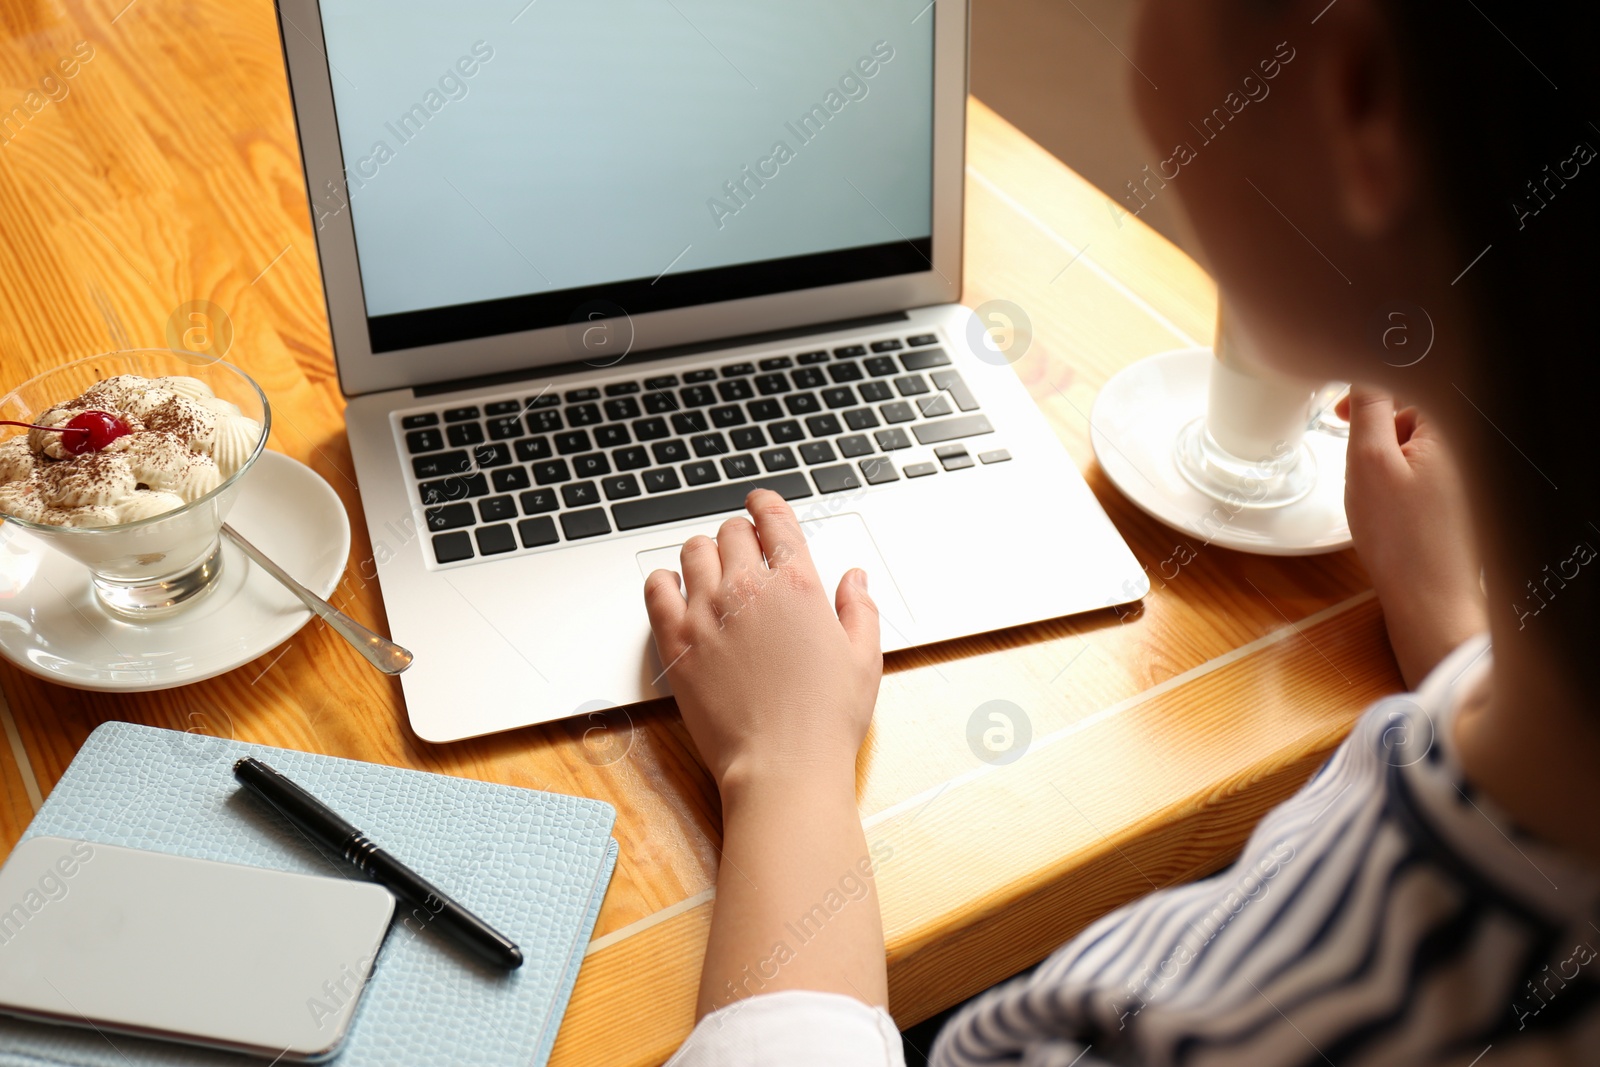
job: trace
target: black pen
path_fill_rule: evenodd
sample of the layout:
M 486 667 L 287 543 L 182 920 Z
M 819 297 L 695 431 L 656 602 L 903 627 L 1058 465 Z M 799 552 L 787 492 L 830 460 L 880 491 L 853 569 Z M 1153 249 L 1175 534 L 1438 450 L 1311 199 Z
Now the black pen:
M 367 839 L 365 835 L 291 780 L 260 761 L 246 757 L 234 763 L 235 777 L 245 786 L 260 796 L 319 844 L 339 854 L 369 878 L 391 891 L 399 900 L 419 914 L 423 923 L 433 922 L 480 958 L 505 969 L 519 968 L 524 960 L 518 946 L 408 867 Z

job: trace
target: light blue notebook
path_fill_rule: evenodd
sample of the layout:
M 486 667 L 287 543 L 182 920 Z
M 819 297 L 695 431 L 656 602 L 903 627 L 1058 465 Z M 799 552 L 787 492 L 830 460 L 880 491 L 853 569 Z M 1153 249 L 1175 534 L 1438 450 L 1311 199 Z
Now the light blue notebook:
M 510 974 L 482 967 L 426 927 L 416 936 L 396 918 L 341 1053 L 332 1063 L 345 1067 L 469 1064 L 479 1067 L 535 1067 L 546 1063 L 615 864 L 614 809 L 603 802 L 204 737 L 112 721 L 94 730 L 23 836 L 52 835 L 313 874 L 343 874 L 258 799 L 242 793 L 231 773 L 236 758 L 253 755 L 294 779 L 388 850 L 519 944 L 526 963 Z M 0 1018 L 0 1066 L 21 1067 L 61 1064 L 101 1067 L 176 1065 L 246 1067 L 266 1061 L 176 1044 Z

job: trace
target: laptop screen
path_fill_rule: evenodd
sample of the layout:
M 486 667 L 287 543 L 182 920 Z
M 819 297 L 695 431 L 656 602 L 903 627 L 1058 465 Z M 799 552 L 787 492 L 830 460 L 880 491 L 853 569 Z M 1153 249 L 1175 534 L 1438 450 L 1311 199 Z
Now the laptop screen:
M 375 8 L 361 0 L 320 0 L 346 187 L 312 192 L 316 226 L 347 209 L 353 226 L 374 353 L 566 324 L 584 315 L 638 313 L 930 270 L 932 254 L 933 20 L 927 0 L 812 0 L 806 3 L 734 3 L 705 0 L 517 0 L 495 4 L 402 0 Z

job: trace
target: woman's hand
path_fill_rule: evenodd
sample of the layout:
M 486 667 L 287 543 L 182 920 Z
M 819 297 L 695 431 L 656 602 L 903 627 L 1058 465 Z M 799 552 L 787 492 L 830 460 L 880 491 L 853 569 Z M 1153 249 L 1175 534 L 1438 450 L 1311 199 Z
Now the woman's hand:
M 683 593 L 674 572 L 658 569 L 645 580 L 646 605 L 659 653 L 689 732 L 725 795 L 728 787 L 756 776 L 769 780 L 828 771 L 847 773 L 853 790 L 855 759 L 870 722 L 882 670 L 877 609 L 867 592 L 865 572 L 856 569 L 846 574 L 830 604 L 793 511 L 782 497 L 770 490 L 755 490 L 745 502 L 755 524 L 741 517 L 724 522 L 715 541 L 702 535 L 690 539 L 682 548 Z
M 847 573 L 830 605 L 793 512 L 779 494 L 757 489 L 745 501 L 754 523 L 738 517 L 724 523 L 716 538 L 692 537 L 682 548 L 683 593 L 673 572 L 658 569 L 646 579 L 645 598 L 653 632 L 686 725 L 720 789 L 723 805 L 723 839 L 717 898 L 701 978 L 697 1019 L 752 994 L 792 989 L 837 993 L 880 1006 L 887 1004 L 885 955 L 873 864 L 856 805 L 855 761 L 872 716 L 881 673 L 878 614 L 859 569 Z M 796 943 L 792 923 L 815 912 L 818 901 L 836 898 L 850 902 L 828 918 L 815 937 Z
M 1351 423 L 1346 476 L 1346 511 L 1357 550 L 1371 577 L 1383 608 L 1392 647 L 1408 687 L 1416 689 L 1428 672 L 1461 642 L 1487 628 L 1487 613 L 1480 581 L 1480 567 L 1464 485 L 1458 467 L 1434 425 L 1413 407 L 1396 412 L 1391 396 L 1357 386 L 1338 409 Z

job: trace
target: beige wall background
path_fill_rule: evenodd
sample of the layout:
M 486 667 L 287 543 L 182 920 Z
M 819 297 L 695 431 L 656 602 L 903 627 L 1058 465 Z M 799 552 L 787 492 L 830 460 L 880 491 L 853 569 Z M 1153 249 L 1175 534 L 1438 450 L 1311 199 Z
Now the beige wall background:
M 972 0 L 971 82 L 973 94 L 1104 191 L 1113 200 L 1132 211 L 1134 205 L 1125 185 L 1160 158 L 1145 144 L 1131 107 L 1131 80 L 1143 77 L 1130 60 L 1133 0 Z M 1182 247 L 1194 251 L 1172 197 L 1162 197 L 1149 204 L 1139 217 Z

